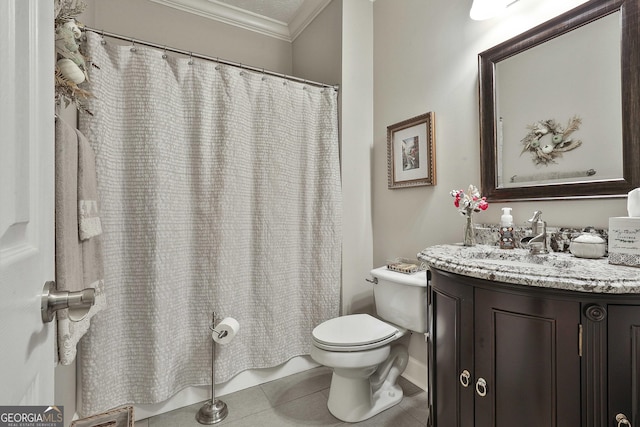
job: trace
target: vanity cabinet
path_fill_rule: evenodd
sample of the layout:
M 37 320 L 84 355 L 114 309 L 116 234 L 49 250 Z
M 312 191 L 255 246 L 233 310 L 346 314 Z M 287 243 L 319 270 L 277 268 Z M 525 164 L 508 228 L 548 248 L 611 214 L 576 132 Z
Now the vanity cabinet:
M 433 269 L 431 273 L 429 300 L 432 317 L 430 328 L 430 354 L 431 420 L 433 426 L 442 427 L 539 426 L 552 427 L 581 426 L 581 398 L 580 331 L 581 303 L 552 294 L 541 296 L 484 280 L 462 276 Z
M 442 281 L 438 272 L 434 271 L 429 282 L 428 304 L 430 308 L 431 322 L 429 338 L 429 385 L 431 425 L 440 426 L 473 427 L 474 387 L 472 382 L 474 333 L 473 320 L 473 288 L 455 279 Z
M 474 366 L 476 396 L 475 403 L 475 427 L 512 426 L 515 419 L 518 426 L 580 426 L 580 384 L 579 329 L 580 305 L 576 302 L 550 298 L 512 294 L 505 291 L 495 291 L 476 287 L 474 298 L 474 321 L 475 325 Z
M 640 427 L 640 268 L 612 265 L 605 259 L 581 259 L 562 252 L 534 256 L 524 249 L 502 250 L 489 246 L 438 245 L 426 248 L 418 257 L 428 263 L 429 345 L 429 377 L 430 427 L 505 427 L 510 426 L 549 427 Z
M 621 427 L 640 425 L 640 310 L 638 306 L 612 304 L 607 307 L 607 335 L 608 339 L 607 354 L 608 400 L 607 405 L 608 419 L 617 421 Z M 635 424 L 631 424 L 631 420 L 635 420 Z M 624 424 L 626 419 L 629 424 Z

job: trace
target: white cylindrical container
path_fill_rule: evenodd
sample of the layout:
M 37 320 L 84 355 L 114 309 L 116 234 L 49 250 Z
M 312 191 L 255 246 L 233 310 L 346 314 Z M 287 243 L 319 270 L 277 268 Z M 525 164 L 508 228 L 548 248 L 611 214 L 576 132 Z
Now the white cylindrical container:
M 570 252 L 575 256 L 581 258 L 600 258 L 604 256 L 606 252 L 606 243 L 604 239 L 596 234 L 592 233 L 584 233 L 573 239 L 570 244 Z

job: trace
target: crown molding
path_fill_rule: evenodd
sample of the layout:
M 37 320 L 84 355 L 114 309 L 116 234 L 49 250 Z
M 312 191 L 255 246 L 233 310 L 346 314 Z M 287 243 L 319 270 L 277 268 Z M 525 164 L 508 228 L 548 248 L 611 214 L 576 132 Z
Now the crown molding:
M 300 34 L 332 0 L 306 0 L 290 24 L 261 15 L 224 3 L 214 0 L 149 0 L 156 3 L 203 17 L 275 38 L 291 42 Z
M 293 20 L 289 24 L 288 26 L 291 38 L 293 42 L 315 18 L 328 6 L 331 0 L 306 0 L 302 5 Z

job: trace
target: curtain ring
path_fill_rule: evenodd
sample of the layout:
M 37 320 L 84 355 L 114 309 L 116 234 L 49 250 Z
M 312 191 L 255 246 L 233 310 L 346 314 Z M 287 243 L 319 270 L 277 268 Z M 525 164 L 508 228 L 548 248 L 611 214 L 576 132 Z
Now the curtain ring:
M 131 40 L 132 45 L 131 43 L 130 51 L 133 52 L 137 52 L 137 48 L 135 46 L 135 42 L 133 38 Z
M 219 57 L 216 57 L 215 63 L 216 62 L 215 70 L 219 70 L 220 68 Z
M 106 45 L 106 40 L 104 38 L 104 30 L 102 30 L 101 33 L 101 42 L 100 40 L 101 45 Z
M 192 55 L 192 52 L 190 52 L 189 56 L 189 60 L 188 64 L 190 65 L 193 65 L 194 63 Z
M 162 57 L 163 59 L 167 59 L 168 57 L 168 55 L 166 53 L 166 46 L 164 46 L 163 51 Z
M 283 86 L 286 86 L 287 84 L 287 79 L 288 79 L 286 75 L 286 74 L 283 73 L 282 75 L 283 81 Z
M 244 67 L 242 63 L 241 62 L 239 66 L 241 70 L 240 71 L 239 75 L 241 76 L 245 76 L 246 73 L 244 71 Z
M 261 80 L 264 81 L 268 80 L 267 79 L 265 75 L 265 71 L 263 67 L 262 70 L 262 76 Z

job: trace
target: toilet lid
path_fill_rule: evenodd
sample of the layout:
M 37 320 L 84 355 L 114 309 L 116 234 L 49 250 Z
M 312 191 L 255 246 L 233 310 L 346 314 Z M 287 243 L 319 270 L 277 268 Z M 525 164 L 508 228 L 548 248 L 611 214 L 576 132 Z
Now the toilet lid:
M 383 341 L 395 336 L 400 331 L 395 327 L 367 314 L 355 314 L 335 318 L 325 321 L 313 329 L 312 336 L 316 342 L 327 346 L 338 347 L 342 347 L 365 346 L 372 343 Z

